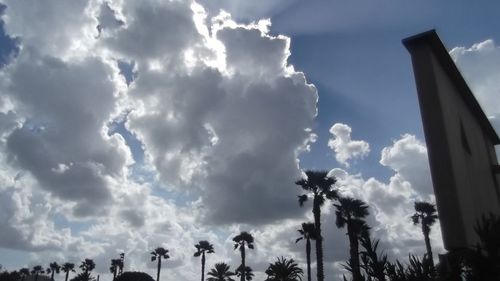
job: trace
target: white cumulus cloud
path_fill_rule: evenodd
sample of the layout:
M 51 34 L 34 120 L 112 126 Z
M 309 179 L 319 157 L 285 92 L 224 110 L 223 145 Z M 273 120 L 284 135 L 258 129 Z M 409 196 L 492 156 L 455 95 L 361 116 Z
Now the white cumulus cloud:
M 349 167 L 349 160 L 357 158 L 362 158 L 366 156 L 370 151 L 369 145 L 366 141 L 358 140 L 352 140 L 351 135 L 352 129 L 348 125 L 340 123 L 336 123 L 331 127 L 329 131 L 333 136 L 328 142 L 328 146 L 335 152 L 335 157 L 338 162 L 342 164 L 346 167 Z

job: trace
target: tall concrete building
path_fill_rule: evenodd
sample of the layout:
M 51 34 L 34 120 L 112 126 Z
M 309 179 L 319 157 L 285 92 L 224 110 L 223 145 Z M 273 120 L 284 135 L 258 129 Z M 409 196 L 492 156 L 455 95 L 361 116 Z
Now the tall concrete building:
M 445 47 L 434 30 L 402 40 L 411 56 L 420 106 L 432 177 L 445 248 L 449 250 L 474 245 L 479 241 L 473 227 L 481 216 L 490 212 L 500 215 L 500 173 L 494 146 L 500 144 L 500 139 L 454 63 Z

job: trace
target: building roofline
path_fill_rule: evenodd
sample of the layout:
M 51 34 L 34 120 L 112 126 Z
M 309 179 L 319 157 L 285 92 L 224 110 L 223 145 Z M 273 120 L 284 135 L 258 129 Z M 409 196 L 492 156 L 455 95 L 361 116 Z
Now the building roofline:
M 472 92 L 463 77 L 438 35 L 436 31 L 433 29 L 401 40 L 403 44 L 411 54 L 413 47 L 425 44 L 430 46 L 437 58 L 440 64 L 441 64 L 457 87 L 458 92 L 464 101 L 468 106 L 479 122 L 481 126 L 495 144 L 500 144 L 500 139 Z

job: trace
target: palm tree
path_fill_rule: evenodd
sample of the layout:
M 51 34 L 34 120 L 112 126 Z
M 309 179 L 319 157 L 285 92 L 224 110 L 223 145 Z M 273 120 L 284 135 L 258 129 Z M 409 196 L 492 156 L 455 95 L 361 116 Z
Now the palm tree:
M 411 218 L 414 224 L 414 225 L 421 224 L 422 230 L 424 237 L 427 253 L 427 257 L 430 262 L 432 270 L 434 266 L 433 258 L 429 236 L 431 227 L 436 221 L 438 217 L 436 209 L 434 205 L 430 203 L 426 202 L 415 202 L 414 206 L 415 212 Z
M 254 239 L 252 235 L 245 231 L 243 232 L 233 238 L 234 243 L 234 249 L 235 249 L 239 248 L 241 255 L 242 262 L 240 267 L 243 269 L 246 269 L 245 258 L 245 245 L 250 249 L 254 249 Z M 237 271 L 239 278 L 240 276 L 240 281 L 245 281 L 246 270 L 242 270 L 238 274 L 238 269 Z
M 34 281 L 37 281 L 38 279 L 39 274 L 43 274 L 46 272 L 42 269 L 44 268 L 40 265 L 36 265 L 36 267 L 35 265 L 31 271 L 31 274 L 36 276 Z
M 84 272 L 86 276 L 90 276 L 90 272 L 94 269 L 95 269 L 95 264 L 93 260 L 91 259 L 87 259 L 87 258 L 83 260 L 80 266 L 79 266 L 82 271 L 84 271 Z
M 362 251 L 360 251 L 361 265 L 361 269 L 362 267 L 368 276 L 366 280 L 381 281 L 386 281 L 386 274 L 387 270 L 391 264 L 389 263 L 387 255 L 388 254 L 382 253 L 379 254 L 378 248 L 379 244 L 379 239 L 372 240 L 368 231 L 365 231 L 361 236 L 359 240 L 361 245 L 365 249 Z
M 208 242 L 209 241 L 204 240 L 203 241 L 199 241 L 199 243 L 195 245 L 195 246 L 197 250 L 194 254 L 194 257 L 197 257 L 201 255 L 201 264 L 202 268 L 201 281 L 204 281 L 205 261 L 205 253 L 209 254 L 210 253 L 214 253 L 213 245 Z
M 274 263 L 269 265 L 268 269 L 264 272 L 268 275 L 267 281 L 295 281 L 302 280 L 303 271 L 293 259 L 288 260 L 282 257 L 277 259 Z
M 253 279 L 254 275 L 252 268 L 248 266 L 243 267 L 241 264 L 236 271 L 236 275 L 241 278 L 246 278 L 243 280 L 247 281 L 251 281 Z M 244 267 L 244 271 L 243 269 Z
M 62 271 L 66 273 L 65 280 L 66 281 L 68 281 L 69 273 L 70 272 L 75 272 L 74 267 L 75 265 L 72 263 L 67 263 L 69 262 L 62 264 Z
M 306 241 L 306 253 L 307 269 L 307 273 L 308 281 L 311 281 L 311 260 L 310 256 L 311 248 L 310 240 L 316 240 L 316 231 L 314 223 L 302 223 L 302 229 L 297 230 L 301 235 L 302 236 L 296 239 L 296 243 L 303 239 Z
M 295 184 L 300 186 L 311 195 L 312 193 L 313 203 L 313 207 L 312 211 L 314 216 L 314 221 L 316 229 L 316 249 L 317 271 L 317 281 L 324 281 L 323 262 L 323 253 L 321 229 L 321 207 L 327 198 L 331 200 L 338 198 L 338 194 L 333 186 L 337 180 L 332 176 L 328 175 L 328 171 L 315 171 L 309 170 L 305 172 L 307 178 L 296 181 Z M 308 194 L 299 195 L 299 203 L 302 208 L 304 202 L 308 200 Z
M 110 273 L 114 274 L 113 275 L 113 281 L 116 279 L 117 271 L 119 270 L 121 262 L 121 259 L 111 259 L 111 265 L 109 269 L 110 269 Z
M 363 279 L 360 269 L 359 254 L 359 243 L 358 239 L 360 239 L 362 234 L 369 231 L 364 219 L 369 214 L 367 205 L 361 200 L 348 197 L 342 197 L 338 199 L 339 204 L 333 204 L 336 208 L 336 224 L 338 228 L 343 228 L 347 225 L 347 234 L 349 239 L 350 249 L 350 257 L 349 264 L 352 270 L 353 281 L 362 281 Z
M 158 247 L 153 251 L 151 253 L 151 261 L 153 261 L 158 260 L 157 271 L 157 281 L 159 281 L 160 275 L 161 266 L 161 262 L 162 258 L 167 259 L 171 257 L 168 254 L 169 250 L 166 249 L 162 247 Z
M 57 262 L 53 262 L 49 264 L 49 268 L 47 270 L 47 274 L 51 274 L 51 280 L 54 281 L 54 275 L 55 273 L 58 274 L 60 273 L 61 266 L 56 263 Z
M 209 276 L 206 281 L 235 281 L 231 277 L 235 275 L 236 274 L 230 271 L 230 266 L 225 263 L 216 263 L 214 267 L 206 274 Z
M 118 266 L 119 266 L 119 273 L 117 274 L 121 275 L 123 273 L 124 263 L 125 253 L 121 253 L 120 256 L 120 262 Z
M 19 271 L 19 273 L 21 277 L 21 281 L 24 281 L 26 277 L 30 275 L 30 272 L 28 268 L 21 268 Z

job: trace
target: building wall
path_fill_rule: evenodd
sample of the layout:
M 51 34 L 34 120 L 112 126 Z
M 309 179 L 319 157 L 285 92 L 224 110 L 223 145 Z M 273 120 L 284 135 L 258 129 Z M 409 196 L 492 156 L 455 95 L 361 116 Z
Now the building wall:
M 489 212 L 500 213 L 500 202 L 497 185 L 492 170 L 493 165 L 497 165 L 497 161 L 494 146 L 489 136 L 483 129 L 477 117 L 466 103 L 450 78 L 441 65 L 435 54 L 431 53 L 432 62 L 437 86 L 437 93 L 441 106 L 445 130 L 444 134 L 449 141 L 449 150 L 451 158 L 451 168 L 455 183 L 455 187 L 435 186 L 435 188 L 454 188 L 458 198 L 462 218 L 464 222 L 466 239 L 470 245 L 478 241 L 473 228 L 478 218 Z M 439 198 L 445 201 L 446 198 Z
M 446 50 L 435 33 L 429 33 L 405 41 L 405 45 L 411 53 L 425 135 L 428 151 L 433 183 L 441 225 L 445 248 L 450 249 L 465 247 L 474 245 L 479 241 L 474 231 L 474 226 L 481 215 L 492 212 L 500 215 L 500 193 L 498 176 L 493 173 L 492 166 L 498 165 L 491 132 L 484 125 L 486 118 L 483 113 L 473 109 L 470 97 L 464 98 L 465 94 L 471 95 L 469 90 L 465 89 L 463 79 L 460 75 L 456 75 L 456 69 Z

